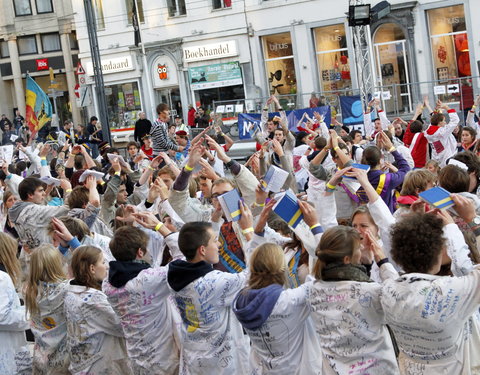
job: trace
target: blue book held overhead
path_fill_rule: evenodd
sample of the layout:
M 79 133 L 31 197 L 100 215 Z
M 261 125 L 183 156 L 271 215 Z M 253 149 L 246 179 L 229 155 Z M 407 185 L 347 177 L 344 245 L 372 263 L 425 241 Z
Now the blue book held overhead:
M 368 173 L 370 169 L 370 166 L 368 165 L 357 163 L 353 163 L 349 166 L 358 169 L 362 169 L 366 171 Z M 352 179 L 356 180 L 356 178 L 355 177 L 345 176 L 344 174 L 343 178 Z
M 241 216 L 240 204 L 241 198 L 237 190 L 234 189 L 217 197 L 224 213 L 225 217 L 227 221 L 238 221 Z
M 451 197 L 449 192 L 441 187 L 437 186 L 423 192 L 419 193 L 420 198 L 425 201 L 433 207 L 440 209 L 446 209 L 454 205 L 454 203 Z
M 303 215 L 299 205 L 298 200 L 294 193 L 289 189 L 283 196 L 276 204 L 272 210 L 278 215 L 285 221 L 294 229 L 303 219 Z

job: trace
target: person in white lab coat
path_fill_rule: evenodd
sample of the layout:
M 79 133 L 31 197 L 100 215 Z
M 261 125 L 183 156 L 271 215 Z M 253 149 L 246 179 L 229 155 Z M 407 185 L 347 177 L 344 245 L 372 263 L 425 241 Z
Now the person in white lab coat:
M 322 374 L 322 358 L 319 340 L 315 334 L 307 301 L 307 295 L 311 286 L 311 280 L 294 289 L 283 289 L 287 283 L 287 266 L 282 248 L 274 243 L 264 243 L 255 250 L 250 259 L 250 275 L 247 288 L 239 292 L 233 303 L 233 311 L 251 339 L 252 345 L 250 355 L 250 374 L 274 374 L 279 375 Z
M 125 335 L 127 348 L 133 367 L 135 375 L 152 374 L 164 375 L 178 373 L 179 349 L 174 339 L 174 325 L 181 320 L 169 297 L 170 292 L 166 282 L 167 274 L 167 267 L 160 267 L 163 253 L 162 244 L 167 243 L 173 259 L 183 257 L 178 249 L 178 233 L 173 233 L 157 220 L 153 214 L 140 214 L 135 216 L 140 219 L 143 225 L 148 225 L 153 228 L 158 227 L 159 234 L 149 229 L 149 234 L 136 227 L 126 226 L 118 228 L 109 246 L 116 260 L 110 263 L 109 275 L 108 280 L 104 282 L 103 289 L 110 303 L 120 318 Z M 147 247 L 149 242 L 154 242 L 156 246 L 152 246 L 152 266 L 144 260 L 148 254 Z
M 324 361 L 328 362 L 336 374 L 359 375 L 363 374 L 380 375 L 399 374 L 399 371 L 392 342 L 386 326 L 383 312 L 380 303 L 381 285 L 370 281 L 364 266 L 358 265 L 361 256 L 360 245 L 360 234 L 353 228 L 342 226 L 327 229 L 321 238 L 317 251 L 318 260 L 315 266 L 315 274 L 316 280 L 308 296 L 315 328 L 325 357 Z M 365 232 L 370 241 L 370 247 L 379 268 L 381 278 L 398 277 L 397 273 L 384 255 L 374 236 L 369 232 Z
M 66 342 L 67 330 L 64 309 L 64 297 L 68 281 L 64 271 L 64 260 L 60 251 L 51 245 L 45 244 L 39 247 L 31 254 L 29 272 L 27 276 L 25 291 L 25 298 L 26 308 L 31 318 L 31 329 L 35 339 L 33 362 L 33 370 L 34 374 L 56 375 L 69 374 L 68 367 L 70 363 Z
M 209 222 L 190 222 L 183 226 L 179 235 L 179 247 L 187 261 L 179 260 L 174 261 L 169 264 L 167 279 L 182 319 L 181 332 L 180 374 L 219 375 L 248 374 L 248 364 L 249 346 L 248 337 L 243 334 L 242 327 L 231 311 L 232 302 L 238 292 L 244 287 L 248 273 L 248 268 L 240 273 L 231 273 L 214 270 L 213 265 L 219 261 L 219 241 Z M 238 223 L 249 241 L 253 231 L 252 225 L 253 221 L 251 212 L 245 204 L 241 203 L 241 217 Z
M 19 243 L 6 233 L 0 233 L 0 374 L 4 375 L 31 374 L 31 357 L 27 345 L 25 334 L 25 330 L 28 329 L 28 321 L 27 321 L 24 307 L 20 305 L 20 301 L 14 286 L 20 282 L 21 270 L 19 262 L 16 256 Z
M 447 243 L 446 237 L 455 242 L 455 247 L 468 252 L 468 248 L 460 231 L 447 211 L 440 211 L 435 214 L 416 213 L 405 217 L 394 225 L 391 233 L 392 253 L 393 259 L 407 272 L 402 277 L 385 281 L 382 292 L 381 302 L 387 322 L 393 331 L 400 349 L 399 363 L 401 374 L 431 375 L 442 374 L 461 375 L 480 373 L 480 358 L 478 354 L 478 312 L 480 305 L 480 270 L 478 266 L 462 277 L 436 276 L 446 255 Z M 477 339 L 476 349 L 472 350 L 471 340 Z M 475 217 L 474 208 L 471 217 Z M 456 203 L 456 210 L 461 205 Z
M 118 317 L 107 300 L 106 296 L 100 289 L 101 284 L 107 275 L 107 267 L 101 250 L 97 248 L 88 246 L 81 246 L 74 251 L 71 262 L 71 268 L 74 278 L 67 287 L 64 303 L 67 322 L 67 345 L 70 355 L 70 372 L 75 375 L 93 374 L 112 375 L 124 374 L 130 375 L 132 372 L 125 344 L 123 330 Z

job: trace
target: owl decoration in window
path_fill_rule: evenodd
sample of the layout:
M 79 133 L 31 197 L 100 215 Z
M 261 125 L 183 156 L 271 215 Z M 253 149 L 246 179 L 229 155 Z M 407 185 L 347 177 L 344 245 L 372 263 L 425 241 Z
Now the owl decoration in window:
M 167 65 L 165 63 L 164 65 L 158 64 L 157 71 L 159 75 L 160 80 L 164 80 L 168 79 L 167 69 Z

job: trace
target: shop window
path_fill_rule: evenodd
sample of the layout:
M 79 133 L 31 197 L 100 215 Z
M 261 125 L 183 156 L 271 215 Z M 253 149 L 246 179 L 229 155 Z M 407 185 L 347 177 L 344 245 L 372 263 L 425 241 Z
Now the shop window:
M 105 86 L 105 93 L 107 101 L 107 106 L 110 126 L 114 128 L 133 127 L 141 109 L 140 93 L 139 92 L 138 81 L 114 85 Z
M 103 9 L 103 0 L 92 0 L 92 3 L 94 11 L 97 27 L 97 29 L 101 30 L 105 29 L 105 25 Z
M 13 0 L 15 12 L 15 15 L 18 16 L 32 15 L 32 10 L 30 0 Z
M 321 89 L 325 93 L 348 89 L 352 87 L 351 79 L 350 64 L 348 53 L 346 36 L 345 32 L 345 28 L 343 24 L 337 24 L 314 29 L 315 40 L 317 60 Z
M 60 39 L 59 34 L 54 33 L 52 34 L 42 34 L 41 36 L 42 48 L 43 52 L 49 52 L 60 51 L 61 49 Z
M 37 12 L 38 14 L 47 13 L 52 13 L 53 11 L 53 7 L 52 0 L 36 0 L 36 6 Z
M 213 9 L 231 8 L 232 4 L 232 0 L 213 0 L 212 7 L 213 5 Z
M 37 49 L 37 45 L 35 36 L 24 36 L 26 37 L 21 37 L 17 38 L 17 43 L 19 55 L 21 55 L 36 54 L 38 50 Z
M 3 58 L 7 58 L 10 56 L 9 53 L 8 43 L 9 42 L 1 40 L 3 41 L 0 41 L 0 57 Z
M 429 10 L 427 12 L 432 52 L 432 59 L 434 63 L 434 70 L 436 78 L 441 81 L 445 81 L 454 78 L 471 76 L 468 36 L 466 32 L 464 9 L 463 5 L 457 5 L 448 7 Z
M 132 19 L 135 1 L 136 0 L 126 0 L 126 6 L 128 18 L 128 25 L 132 25 Z M 143 1 L 141 0 L 137 0 L 137 4 L 138 8 L 137 11 L 137 15 L 139 22 L 143 23 L 144 21 L 144 16 Z
M 177 16 L 186 15 L 186 9 L 185 0 L 167 0 L 169 17 L 175 17 Z
M 266 69 L 270 92 L 273 94 L 279 94 L 283 95 L 288 94 L 295 94 L 297 89 L 297 85 L 294 60 L 293 50 L 290 33 L 286 33 L 276 34 L 263 37 L 263 45 Z

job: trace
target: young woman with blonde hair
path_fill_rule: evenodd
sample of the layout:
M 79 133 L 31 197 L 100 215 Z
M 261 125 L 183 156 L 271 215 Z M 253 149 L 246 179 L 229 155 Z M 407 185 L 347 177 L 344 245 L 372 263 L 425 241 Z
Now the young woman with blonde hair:
M 70 281 L 65 297 L 65 310 L 67 321 L 67 344 L 71 361 L 69 369 L 72 374 L 128 374 L 132 373 L 126 349 L 123 331 L 118 317 L 107 300 L 106 296 L 101 290 L 101 285 L 107 274 L 107 267 L 101 250 L 91 246 L 80 246 L 73 253 L 71 261 L 71 269 L 74 279 Z
M 15 289 L 15 284 L 19 285 L 19 281 L 21 274 L 20 265 L 16 257 L 18 246 L 17 241 L 7 234 L 0 232 L 0 344 L 0 373 L 5 375 L 24 374 L 31 373 L 31 357 L 27 345 L 25 334 L 25 330 L 28 329 L 28 321 L 27 321 L 24 307 L 20 305 L 20 301 Z
M 295 289 L 286 289 L 288 268 L 282 248 L 272 243 L 265 243 L 256 248 L 250 258 L 250 275 L 247 287 L 238 294 L 233 304 L 233 310 L 251 340 L 250 365 L 250 374 L 312 374 L 322 373 L 322 360 L 320 344 L 314 332 L 307 300 L 308 291 L 312 284 L 308 282 Z
M 33 374 L 69 374 L 68 367 L 70 363 L 66 345 L 66 320 L 64 310 L 64 295 L 68 284 L 67 277 L 64 271 L 64 260 L 62 254 L 52 245 L 46 244 L 40 246 L 31 254 L 29 271 L 25 287 L 25 301 L 27 310 L 31 318 L 31 329 L 35 337 L 35 341 L 33 361 Z

